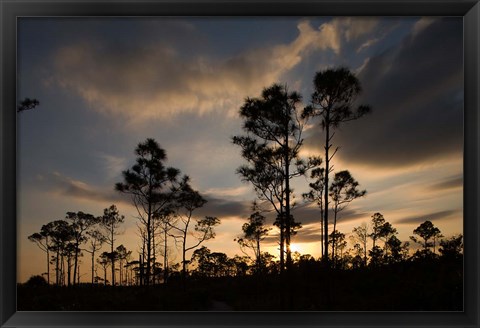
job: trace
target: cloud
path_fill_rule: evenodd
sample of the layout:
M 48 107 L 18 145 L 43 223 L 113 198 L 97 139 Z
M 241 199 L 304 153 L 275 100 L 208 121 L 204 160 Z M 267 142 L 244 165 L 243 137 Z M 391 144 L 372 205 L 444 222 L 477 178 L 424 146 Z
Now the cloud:
M 242 196 L 250 192 L 251 190 L 251 186 L 245 184 L 243 185 L 238 187 L 218 188 L 210 188 L 204 191 L 205 194 L 213 197 L 217 196 L 228 197 L 237 197 Z
M 54 172 L 47 175 L 38 175 L 37 180 L 41 188 L 50 193 L 57 195 L 65 196 L 79 200 L 85 200 L 104 203 L 122 203 L 131 206 L 131 198 L 127 195 L 122 194 L 114 190 L 113 188 L 109 189 L 101 188 L 64 175 L 58 172 Z M 197 209 L 193 214 L 198 217 L 209 216 L 214 216 L 220 219 L 239 218 L 246 218 L 250 215 L 251 209 L 251 202 L 245 201 L 232 200 L 227 198 L 214 197 L 210 195 L 203 195 L 207 202 L 203 207 Z
M 412 28 L 412 36 L 415 37 L 422 31 L 425 29 L 437 20 L 436 18 L 430 17 L 422 17 L 416 22 L 415 23 Z
M 438 191 L 455 189 L 462 188 L 463 188 L 464 179 L 462 174 L 458 175 L 456 175 L 449 177 L 438 183 L 433 184 L 428 187 L 428 190 L 438 192 Z
M 462 19 L 451 19 L 436 20 L 428 28 L 420 31 L 416 37 L 408 36 L 399 44 L 378 55 L 370 57 L 363 67 L 358 76 L 365 91 L 358 102 L 371 105 L 372 113 L 356 121 L 348 123 L 340 128 L 333 142 L 342 148 L 337 155 L 342 162 L 366 165 L 370 167 L 392 167 L 409 166 L 454 156 L 461 156 L 463 149 L 463 72 Z M 306 137 L 306 146 L 316 148 L 319 152 L 323 148 L 321 132 L 318 127 Z
M 314 223 L 319 225 L 320 219 L 320 210 L 317 206 L 311 205 L 303 204 L 297 206 L 293 208 L 291 212 L 297 222 L 301 222 L 302 226 L 310 225 Z M 341 223 L 345 223 L 357 220 L 361 218 L 369 217 L 371 214 L 364 212 L 353 207 L 347 208 L 340 212 L 339 213 L 337 219 L 337 224 Z M 269 213 L 266 221 L 269 224 L 273 224 L 277 213 Z M 333 223 L 334 214 L 332 209 L 329 209 L 329 220 L 330 224 L 334 224 Z
M 222 220 L 222 219 L 235 218 L 246 218 L 250 215 L 251 209 L 251 203 L 246 201 L 240 201 L 216 198 L 209 196 L 203 196 L 208 201 L 203 207 L 196 210 L 195 215 L 198 216 L 212 216 L 217 217 Z
M 69 197 L 81 200 L 86 200 L 105 203 L 123 203 L 130 204 L 130 199 L 119 193 L 113 190 L 103 189 L 72 178 L 64 175 L 58 172 L 54 172 L 47 175 L 39 175 L 37 178 L 40 187 L 45 191 L 57 195 Z
M 429 213 L 422 215 L 413 216 L 401 219 L 396 220 L 395 223 L 398 224 L 420 224 L 428 220 L 433 222 L 434 221 L 449 219 L 450 219 L 457 214 L 458 214 L 458 211 L 452 210 L 443 210 L 445 211 L 441 211 Z
M 293 238 L 293 242 L 298 243 L 319 242 L 321 239 L 321 230 L 319 226 L 319 224 L 315 225 L 308 225 L 301 228 L 298 232 Z
M 188 55 L 176 49 L 174 41 L 167 44 L 157 42 L 133 47 L 129 44 L 104 40 L 92 40 L 74 43 L 60 47 L 55 54 L 54 78 L 59 85 L 79 95 L 95 110 L 105 114 L 140 121 L 151 119 L 163 119 L 186 112 L 194 112 L 198 114 L 214 111 L 236 111 L 245 97 L 257 95 L 262 88 L 278 81 L 281 76 L 301 62 L 303 57 L 316 50 L 330 50 L 338 54 L 340 47 L 339 35 L 335 23 L 326 23 L 317 28 L 312 27 L 308 21 L 304 20 L 298 23 L 298 35 L 292 42 L 263 48 L 247 49 L 238 55 L 225 58 L 214 58 L 192 48 Z
M 300 229 L 298 231 L 296 235 L 292 236 L 291 243 L 300 243 L 319 242 L 321 239 L 321 231 L 319 225 L 307 225 L 309 226 L 304 226 Z M 270 231 L 268 236 L 264 239 L 264 243 L 271 245 L 279 243 L 279 234 L 277 229 Z
M 127 159 L 125 158 L 112 155 L 104 153 L 99 153 L 98 156 L 99 158 L 102 162 L 104 166 L 106 174 L 109 179 L 111 179 L 118 176 L 127 166 Z
M 358 53 L 369 47 L 370 47 L 380 41 L 380 39 L 378 38 L 372 38 L 374 39 L 370 39 L 365 42 L 358 48 L 356 52 Z M 359 70 L 361 70 L 360 68 Z
M 344 31 L 343 33 L 347 42 L 349 42 L 358 39 L 363 36 L 369 34 L 375 30 L 379 23 L 378 19 L 371 17 L 350 17 L 346 18 L 340 18 L 336 20 L 344 26 Z

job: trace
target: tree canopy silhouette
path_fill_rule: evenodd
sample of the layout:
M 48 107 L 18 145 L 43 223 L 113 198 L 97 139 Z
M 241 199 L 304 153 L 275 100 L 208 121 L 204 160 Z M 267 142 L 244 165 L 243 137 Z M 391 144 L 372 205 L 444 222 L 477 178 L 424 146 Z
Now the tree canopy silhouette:
M 366 105 L 355 106 L 354 102 L 361 92 L 361 87 L 360 82 L 354 74 L 347 68 L 340 67 L 317 72 L 314 79 L 314 91 L 311 98 L 311 105 L 307 106 L 302 113 L 302 117 L 318 117 L 320 120 L 320 124 L 325 133 L 324 149 L 325 153 L 324 160 L 325 165 L 324 178 L 325 190 L 329 190 L 329 175 L 332 171 L 331 162 L 339 147 L 336 147 L 332 154 L 331 151 L 334 134 L 334 130 L 338 128 L 341 124 L 357 119 L 370 112 L 371 108 Z M 328 262 L 328 238 L 329 194 L 325 192 L 323 205 L 324 207 L 324 218 L 323 222 L 324 226 L 324 259 Z
M 104 213 L 99 222 L 104 232 L 104 241 L 110 246 L 111 260 L 111 277 L 112 286 L 115 286 L 115 263 L 116 257 L 114 257 L 116 236 L 120 233 L 118 229 L 124 221 L 125 217 L 119 214 L 117 207 L 114 204 L 109 207 L 104 209 Z
M 260 213 L 258 206 L 256 202 L 254 202 L 252 207 L 253 213 L 248 217 L 248 222 L 243 224 L 242 227 L 243 235 L 236 239 L 244 253 L 243 248 L 248 248 L 253 250 L 255 257 L 256 269 L 257 273 L 261 271 L 263 265 L 262 261 L 261 242 L 267 235 L 270 229 L 265 227 L 265 216 Z
M 196 248 L 205 241 L 215 237 L 214 227 L 221 222 L 218 218 L 210 216 L 200 219 L 195 219 L 193 216 L 193 212 L 197 209 L 202 207 L 207 201 L 201 196 L 199 192 L 193 189 L 190 184 L 188 175 L 183 177 L 178 192 L 175 196 L 175 201 L 177 209 L 177 213 L 183 226 L 171 226 L 179 235 L 174 236 L 182 240 L 182 275 L 185 281 L 186 278 L 187 266 L 186 252 Z M 191 245 L 186 245 L 189 233 L 196 241 Z M 195 224 L 193 231 L 191 230 L 192 219 Z
M 411 236 L 410 239 L 415 242 L 422 245 L 423 249 L 423 255 L 427 255 L 430 251 L 430 247 L 434 246 L 433 242 L 430 242 L 430 240 L 435 238 L 441 234 L 440 230 L 436 227 L 435 227 L 431 221 L 427 220 L 421 224 L 413 231 L 414 235 L 418 236 L 423 240 L 419 240 L 416 236 Z
M 304 123 L 297 108 L 301 101 L 301 96 L 296 92 L 290 92 L 287 87 L 275 84 L 263 90 L 260 98 L 247 98 L 239 113 L 243 120 L 243 129 L 247 132 L 247 136 L 236 136 L 232 138 L 233 143 L 241 147 L 243 156 L 249 163 L 238 168 L 237 173 L 242 176 L 243 180 L 252 183 L 260 199 L 268 201 L 278 214 L 280 233 L 280 259 L 282 271 L 284 264 L 284 252 L 286 255 L 286 263 L 287 267 L 291 266 L 291 252 L 290 245 L 293 228 L 295 224 L 291 213 L 292 205 L 292 190 L 290 186 L 290 180 L 296 176 L 304 175 L 312 164 L 303 160 L 299 156 L 299 151 L 303 143 L 302 135 Z
M 17 112 L 21 112 L 23 111 L 30 110 L 36 107 L 41 103 L 36 99 L 25 98 L 25 99 L 21 101 L 17 107 Z
M 74 264 L 73 270 L 73 281 L 79 283 L 77 274 L 78 268 L 78 260 L 80 255 L 81 249 L 81 245 L 86 242 L 87 238 L 86 232 L 94 225 L 98 224 L 98 218 L 90 214 L 80 211 L 78 212 L 67 212 L 66 219 L 71 222 L 71 226 L 73 237 Z
M 351 202 L 357 198 L 362 197 L 366 194 L 366 190 L 358 190 L 359 183 L 351 176 L 350 172 L 345 170 L 336 173 L 332 182 L 329 188 L 329 194 L 332 199 L 334 204 L 333 206 L 334 214 L 333 231 L 336 232 L 336 226 L 339 213 Z M 335 239 L 332 244 L 332 252 L 335 252 L 335 248 L 337 244 Z M 332 234 L 333 238 L 336 238 L 337 234 Z
M 139 220 L 145 231 L 146 266 L 145 279 L 145 284 L 150 285 L 152 272 L 151 267 L 153 248 L 153 222 L 154 216 L 162 211 L 172 200 L 172 193 L 177 187 L 177 179 L 181 171 L 172 167 L 167 167 L 164 163 L 167 159 L 166 153 L 154 139 L 149 138 L 135 147 L 136 162 L 131 168 L 122 172 L 124 181 L 116 184 L 115 189 L 120 192 L 130 195 L 139 215 Z

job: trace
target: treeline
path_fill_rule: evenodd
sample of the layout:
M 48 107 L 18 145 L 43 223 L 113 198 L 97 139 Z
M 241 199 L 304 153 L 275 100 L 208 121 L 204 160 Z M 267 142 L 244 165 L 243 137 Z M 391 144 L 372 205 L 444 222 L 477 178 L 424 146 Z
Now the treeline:
M 463 259 L 463 238 L 461 234 L 445 239 L 440 230 L 432 222 L 427 220 L 414 229 L 410 239 L 417 247 L 412 248 L 408 241 L 402 242 L 397 237 L 398 231 L 379 213 L 375 213 L 370 223 L 363 223 L 359 226 L 354 228 L 347 240 L 344 233 L 335 230 L 330 235 L 330 262 L 333 269 L 338 270 L 352 270 L 364 268 L 378 268 L 396 264 L 412 262 L 426 262 L 440 260 L 455 263 Z M 213 252 L 204 246 L 194 252 L 192 259 L 195 268 L 191 273 L 193 277 L 234 277 L 259 274 L 268 275 L 280 273 L 281 267 L 279 260 L 271 254 L 260 251 L 261 239 L 259 234 L 251 233 L 246 223 L 243 237 L 238 239 L 242 247 L 250 248 L 251 254 L 245 252 L 245 256 L 236 255 L 230 259 L 225 253 Z M 292 270 L 312 270 L 316 263 L 321 264 L 321 257 L 316 259 L 311 255 L 292 251 Z M 264 225 L 257 225 L 258 231 L 264 229 Z
M 96 216 L 82 212 L 67 212 L 65 219 L 52 221 L 42 226 L 39 232 L 30 235 L 28 239 L 36 244 L 46 255 L 46 270 L 45 274 L 47 284 L 53 283 L 59 286 L 68 286 L 81 283 L 80 265 L 85 253 L 89 254 L 91 267 L 90 278 L 91 283 L 108 283 L 122 285 L 131 285 L 133 274 L 132 270 L 138 270 L 135 266 L 139 261 L 132 261 L 132 251 L 127 249 L 123 244 L 117 245 L 116 237 L 120 232 L 120 226 L 124 221 L 124 216 L 120 215 L 115 205 L 105 208 L 103 216 Z M 103 276 L 98 275 L 98 266 L 103 267 Z M 104 246 L 108 247 L 109 251 L 100 252 Z M 115 280 L 118 274 L 119 280 Z M 107 268 L 112 269 L 109 273 Z

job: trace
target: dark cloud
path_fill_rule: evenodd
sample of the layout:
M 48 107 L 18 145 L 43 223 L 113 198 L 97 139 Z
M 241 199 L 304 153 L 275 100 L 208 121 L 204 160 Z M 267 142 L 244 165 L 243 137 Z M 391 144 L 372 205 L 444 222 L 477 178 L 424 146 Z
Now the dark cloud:
M 359 102 L 371 105 L 373 109 L 371 114 L 357 121 L 348 123 L 336 134 L 334 143 L 342 148 L 338 155 L 345 161 L 361 163 L 376 166 L 405 166 L 457 153 L 461 156 L 463 139 L 463 50 L 462 35 L 463 27 L 461 18 L 450 18 L 436 21 L 415 35 L 409 35 L 396 47 L 388 50 L 370 59 L 358 76 L 365 91 Z M 307 141 L 311 146 L 322 147 L 319 128 L 315 130 L 318 135 L 311 135 Z
M 292 211 L 292 212 L 296 221 L 302 223 L 302 227 L 293 238 L 293 242 L 315 242 L 320 241 L 320 211 L 317 207 L 304 206 L 300 206 Z M 353 221 L 362 218 L 370 218 L 371 214 L 347 208 L 345 210 L 341 211 L 337 220 L 337 224 Z M 275 229 L 264 241 L 268 243 L 273 243 L 278 241 L 278 237 Z M 330 210 L 329 214 L 330 228 L 328 229 L 332 229 L 334 211 Z M 270 215 L 266 223 L 269 225 L 273 224 L 274 219 L 274 215 Z
M 293 242 L 309 243 L 310 242 L 317 242 L 321 241 L 321 237 L 320 235 L 321 231 L 319 226 L 315 226 L 317 227 L 305 227 L 300 230 L 293 238 Z
M 297 234 L 292 237 L 292 243 L 302 243 L 321 242 L 321 230 L 319 224 L 315 225 L 311 225 L 307 227 L 303 227 L 299 230 L 298 230 Z M 275 231 L 265 238 L 265 243 L 271 244 L 278 243 L 279 240 L 278 231 Z M 340 231 L 348 236 L 349 231 Z
M 318 242 L 321 240 L 320 231 L 321 231 L 319 226 L 310 227 L 304 227 L 298 231 L 296 235 L 292 237 L 292 243 L 301 243 Z M 274 230 L 263 240 L 267 244 L 274 244 L 279 242 L 278 230 Z
M 196 211 L 196 215 L 203 216 L 214 216 L 220 219 L 229 217 L 238 216 L 247 218 L 250 214 L 251 208 L 251 203 L 244 201 L 238 201 L 226 199 L 222 199 L 209 196 L 205 196 L 207 203 L 201 208 Z
M 308 206 L 300 206 L 292 211 L 295 218 L 295 220 L 300 222 L 304 225 L 320 222 L 320 210 L 318 207 Z M 360 218 L 368 217 L 372 214 L 370 214 L 357 210 L 346 208 L 342 211 L 338 213 L 337 224 L 356 220 Z M 334 214 L 332 208 L 329 211 L 329 220 L 332 225 L 333 223 Z
M 464 179 L 463 180 L 463 175 L 456 175 L 448 178 L 438 183 L 432 185 L 427 189 L 434 191 L 449 190 L 451 189 L 462 188 Z
M 428 221 L 432 221 L 432 222 L 445 219 L 453 217 L 452 216 L 452 215 L 457 213 L 457 211 L 453 210 L 446 210 L 444 211 L 440 211 L 431 213 L 427 213 L 427 214 L 409 217 L 397 220 L 396 220 L 395 224 L 420 224 L 428 220 Z
M 110 190 L 96 186 L 90 185 L 84 182 L 70 178 L 59 173 L 55 172 L 46 176 L 39 176 L 40 184 L 44 190 L 65 196 L 93 201 L 99 201 L 109 203 L 124 203 L 132 206 L 132 201 L 129 195 L 122 194 L 116 191 L 112 187 Z M 194 214 L 197 216 L 215 216 L 220 219 L 238 216 L 247 218 L 250 214 L 251 208 L 251 203 L 244 201 L 237 201 L 228 199 L 224 199 L 208 196 L 204 196 L 207 202 L 203 207 L 196 210 Z
M 83 182 L 65 176 L 55 171 L 54 173 L 44 176 L 39 177 L 40 182 L 39 186 L 45 191 L 69 197 L 99 202 L 112 203 L 120 203 L 131 204 L 131 200 L 128 196 L 115 191 L 113 188 L 107 189 L 89 185 Z

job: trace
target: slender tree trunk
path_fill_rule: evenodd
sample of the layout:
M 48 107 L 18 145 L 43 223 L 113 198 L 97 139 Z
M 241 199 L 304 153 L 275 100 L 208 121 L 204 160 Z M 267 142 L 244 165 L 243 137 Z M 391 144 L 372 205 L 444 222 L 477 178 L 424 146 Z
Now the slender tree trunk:
M 55 282 L 58 286 L 62 284 L 62 273 L 64 269 L 63 260 L 63 256 L 60 260 L 60 256 L 58 254 L 57 257 L 55 259 L 55 268 L 56 274 L 55 272 L 56 277 Z
M 47 250 L 46 254 L 47 258 L 47 282 L 49 286 L 50 284 L 50 263 L 49 256 L 48 247 Z
M 186 242 L 188 226 L 187 224 L 184 231 L 183 241 L 182 258 L 182 276 L 185 283 L 186 280 Z
M 286 193 L 285 198 L 286 204 L 285 208 L 286 230 L 286 254 L 287 276 L 287 287 L 288 309 L 292 310 L 293 306 L 293 289 L 292 266 L 292 261 L 290 244 L 291 240 L 291 225 L 292 221 L 291 218 L 290 195 L 290 160 L 289 153 L 288 130 L 288 119 L 285 126 L 286 130 L 284 143 L 285 143 L 285 184 Z
M 123 259 L 121 259 L 119 264 L 120 268 L 119 267 L 120 271 L 120 277 L 118 283 L 121 287 L 122 286 L 125 284 L 125 271 L 123 269 Z
M 107 283 L 107 269 L 106 265 L 103 266 L 104 272 L 104 284 L 106 287 Z
M 286 201 L 285 211 L 286 223 L 285 227 L 286 233 L 285 232 L 286 253 L 286 260 L 287 270 L 291 270 L 292 262 L 290 245 L 291 229 L 291 224 L 290 203 L 289 172 L 289 166 L 288 143 L 288 137 L 286 138 L 285 161 L 285 175 L 286 197 L 285 195 Z
M 60 253 L 59 255 L 59 250 L 57 247 L 56 262 L 56 269 L 55 267 L 56 273 L 56 285 L 58 286 L 60 282 L 59 271 L 59 259 Z
M 333 234 L 332 243 L 332 261 L 335 266 L 336 264 L 336 241 L 337 243 L 336 228 L 337 218 L 338 208 L 337 204 L 335 204 L 334 213 L 334 220 L 333 229 L 332 231 L 334 235 Z
M 324 206 L 324 252 L 325 250 L 324 259 L 327 264 L 328 262 L 328 208 L 329 204 L 328 199 L 329 174 L 330 164 L 329 156 L 329 152 L 330 144 L 329 146 L 330 132 L 330 125 L 329 110 L 327 110 L 325 120 L 326 135 L 325 144 L 325 181 Z
M 78 253 L 78 250 L 79 246 L 78 241 L 75 245 L 74 261 L 73 274 L 74 280 L 73 278 L 73 283 L 75 283 L 75 278 L 77 270 Z
M 367 264 L 367 241 L 365 240 L 363 244 L 364 244 L 364 266 L 368 265 Z
M 260 272 L 262 264 L 261 261 L 261 257 L 260 244 L 260 240 L 258 237 L 256 240 L 257 247 L 257 251 L 256 253 L 257 263 L 258 271 Z
M 321 236 L 320 235 L 321 243 L 321 254 L 323 258 L 324 252 L 324 245 L 323 243 L 324 239 L 324 235 L 323 218 L 323 209 L 322 207 L 321 212 L 320 224 Z M 323 204 L 321 206 L 323 207 Z
M 168 275 L 168 253 L 167 255 L 168 248 L 167 242 L 168 243 L 167 237 L 168 239 L 167 229 L 167 225 L 165 225 L 164 232 L 164 283 L 167 283 Z
M 91 282 L 93 286 L 94 283 L 94 261 L 95 251 L 92 251 L 91 266 Z
M 71 284 L 71 257 L 69 257 L 71 256 L 67 257 L 67 286 L 70 286 Z
M 155 229 L 156 228 L 152 227 L 152 252 L 153 270 L 152 274 L 153 276 L 153 280 L 152 284 L 155 285 L 156 283 L 157 274 L 156 273 L 156 253 L 155 234 Z M 154 220 L 153 221 L 153 225 L 155 225 Z
M 115 264 L 114 245 L 114 231 L 113 224 L 114 226 L 113 222 L 111 228 L 110 226 L 111 248 L 111 270 L 112 280 L 111 282 L 112 286 L 115 286 Z
M 48 241 L 48 234 L 46 237 L 46 244 L 45 244 L 47 259 L 47 282 L 49 286 L 50 284 L 50 263 Z
M 118 261 L 119 276 L 117 282 L 118 286 L 121 286 L 122 284 L 122 261 L 120 257 Z
M 146 286 L 150 285 L 151 264 L 151 219 L 152 213 L 151 194 L 151 190 L 149 190 L 149 202 L 148 207 L 147 228 L 147 250 L 146 267 L 147 265 L 146 272 Z
M 67 285 L 66 284 L 65 265 L 65 259 L 63 255 L 61 255 L 60 260 L 60 284 L 63 286 Z
M 285 267 L 285 247 L 284 249 L 285 241 L 285 233 L 284 216 L 285 214 L 283 210 L 283 206 L 282 204 L 279 217 L 280 221 L 280 270 L 281 274 L 284 271 Z
M 388 246 L 387 242 L 388 240 L 388 236 L 385 237 L 384 246 L 384 258 L 386 259 L 388 256 Z
M 142 255 L 140 255 L 139 260 L 139 278 L 140 286 L 143 286 L 144 282 L 144 278 L 143 273 L 144 268 Z

